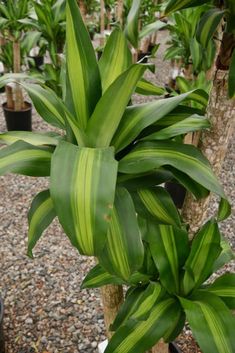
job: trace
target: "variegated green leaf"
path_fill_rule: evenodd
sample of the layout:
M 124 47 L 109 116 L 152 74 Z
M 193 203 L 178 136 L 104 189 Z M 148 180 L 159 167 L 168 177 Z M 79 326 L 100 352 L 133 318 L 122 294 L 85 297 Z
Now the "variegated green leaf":
M 233 273 L 225 273 L 225 274 L 215 280 L 216 281 L 205 289 L 208 291 L 216 295 L 222 299 L 229 308 L 235 310 L 235 274 Z
M 155 95 L 157 96 L 162 95 L 166 93 L 165 89 L 163 87 L 157 86 L 150 82 L 144 79 L 141 79 L 138 83 L 136 89 L 136 93 L 143 95 Z
M 192 59 L 193 67 L 194 71 L 196 71 L 200 69 L 201 61 L 203 60 L 202 55 L 202 49 L 200 44 L 194 36 L 190 41 L 190 50 Z
M 81 148 L 66 142 L 61 142 L 56 149 L 52 159 L 51 182 L 50 190 L 52 199 L 60 222 L 73 245 L 79 250 L 81 254 L 92 255 L 98 255 L 103 248 L 107 237 L 107 232 L 110 222 L 115 192 L 117 171 L 117 163 L 114 158 L 114 153 L 113 148 L 101 149 Z
M 215 261 L 218 257 L 221 252 L 220 241 L 221 243 L 221 238 L 219 230 L 218 225 L 214 220 L 210 220 L 200 230 L 197 234 L 193 241 L 190 253 L 188 258 L 185 264 L 185 272 L 183 280 L 183 289 L 185 294 L 189 293 L 193 290 L 198 287 L 210 276 L 213 271 L 213 266 Z
M 140 31 L 139 35 L 139 39 L 141 39 L 161 29 L 162 29 L 168 25 L 164 22 L 158 20 L 158 21 L 151 23 L 147 25 Z
M 28 215 L 29 228 L 28 237 L 28 256 L 33 257 L 32 251 L 44 231 L 51 223 L 56 216 L 52 200 L 50 196 L 49 190 L 45 190 L 36 195 L 31 205 Z
M 231 212 L 231 205 L 228 201 L 227 199 L 223 199 L 223 197 L 220 201 L 218 213 L 217 219 L 219 223 L 220 222 L 226 219 L 230 216 Z
M 119 171 L 123 173 L 132 174 L 144 173 L 163 166 L 171 166 L 188 175 L 192 179 L 207 189 L 217 194 L 223 198 L 225 198 L 224 192 L 217 179 L 213 173 L 209 163 L 206 158 L 202 155 L 200 151 L 193 146 L 178 143 L 170 141 L 168 142 L 159 141 L 157 142 L 146 142 L 140 143 L 128 154 L 119 162 Z
M 144 250 L 140 232 L 138 226 L 137 218 L 133 202 L 127 190 L 123 188 L 119 188 L 116 192 L 115 201 L 105 246 L 99 257 L 99 262 L 108 272 L 121 278 L 127 281 L 132 274 L 142 266 L 144 255 Z
M 101 95 L 101 89 L 100 76 L 95 54 L 90 38 L 79 11 L 78 5 L 76 0 L 67 0 L 66 15 L 66 23 L 67 47 L 66 51 L 67 65 L 67 79 L 66 100 L 66 104 L 70 109 L 71 113 L 75 116 L 81 129 L 85 130 L 88 120 L 92 114 L 95 107 Z
M 179 294 L 180 290 L 180 281 L 182 269 L 186 260 L 190 250 L 188 236 L 187 232 L 181 229 L 175 227 L 164 225 L 158 225 L 155 223 L 147 221 L 148 231 L 147 238 L 150 245 L 150 249 L 152 256 L 160 275 L 160 280 L 161 282 L 169 293 Z
M 174 225 L 179 226 L 181 225 L 181 220 L 178 212 L 169 194 L 164 188 L 159 186 L 159 187 L 148 188 L 138 189 L 136 193 L 133 193 L 134 200 L 137 213 L 141 216 L 145 218 L 150 218 L 159 223 Z
M 91 146 L 96 147 L 108 147 L 122 118 L 123 114 L 134 91 L 138 82 L 142 76 L 147 67 L 146 65 L 135 64 L 119 76 L 105 92 L 101 99 L 99 101 L 91 118 L 88 123 L 87 131 L 86 131 Z
M 111 339 L 104 353 L 144 353 L 155 344 L 156 344 L 161 337 L 169 330 L 178 318 L 178 314 L 181 310 L 178 302 L 174 299 L 170 298 L 162 301 L 158 303 L 152 308 L 151 313 L 147 320 L 143 321 L 139 321 L 132 319 L 128 320 L 125 324 L 118 329 Z
M 85 136 L 83 132 L 78 128 L 78 123 L 71 114 L 66 107 L 63 102 L 50 88 L 46 87 L 41 87 L 40 85 L 24 83 L 21 84 L 27 92 L 32 100 L 36 110 L 43 119 L 49 123 L 56 126 L 67 130 L 68 135 L 71 130 L 75 136 L 78 144 L 82 146 L 84 145 Z
M 199 43 L 201 43 L 204 48 L 205 48 L 209 45 L 208 44 L 216 30 L 225 13 L 225 11 L 223 11 L 217 8 L 213 8 L 205 13 L 204 14 L 199 22 L 196 36 Z
M 122 280 L 110 274 L 104 269 L 103 269 L 101 265 L 97 265 L 93 268 L 92 268 L 86 276 L 82 283 L 81 287 L 82 289 L 87 288 L 96 288 L 105 285 L 110 284 L 115 285 L 113 284 L 119 285 L 124 284 Z
M 148 140 L 146 141 L 155 140 L 164 140 L 169 139 L 176 136 L 188 133 L 188 132 L 192 132 L 208 128 L 210 127 L 210 123 L 208 119 L 203 116 L 196 115 L 192 115 L 194 116 L 189 117 L 166 128 L 149 135 L 142 139 L 143 140 Z
M 211 293 L 201 291 L 197 291 L 192 298 L 188 299 L 180 298 L 181 303 L 186 313 L 186 316 L 195 337 L 203 352 L 210 353 L 233 353 L 235 350 L 234 329 L 235 325 L 235 318 L 226 306 L 221 299 Z
M 213 272 L 215 272 L 222 268 L 222 267 L 230 262 L 230 261 L 235 260 L 235 253 L 232 249 L 228 241 L 221 235 L 221 240 L 220 245 L 222 250 L 219 256 L 216 260 L 213 265 Z
M 234 49 L 231 61 L 229 70 L 228 87 L 229 96 L 230 98 L 234 98 L 235 94 L 235 51 Z
M 48 147 L 37 147 L 27 143 L 23 141 L 17 141 L 11 145 L 4 148 L 0 149 L 0 175 L 8 173 L 16 173 L 31 176 L 50 176 L 50 168 L 53 149 Z
M 170 13 L 175 12 L 182 9 L 197 6 L 202 5 L 206 3 L 206 2 L 210 2 L 210 0 L 169 0 L 165 9 L 165 15 L 169 15 Z
M 138 36 L 138 24 L 140 8 L 141 4 L 141 0 L 136 0 L 132 2 L 132 5 L 127 18 L 127 21 L 125 29 L 125 34 L 128 40 L 129 40 L 133 47 L 137 48 L 139 39 Z
M 59 143 L 59 139 L 61 139 L 61 136 L 56 134 L 50 133 L 52 134 L 40 132 L 38 132 L 16 131 L 8 131 L 10 132 L 0 134 L 0 143 L 10 145 L 20 140 L 28 143 L 35 146 L 50 145 L 55 146 Z
M 102 86 L 103 92 L 115 81 L 117 77 L 121 75 L 132 63 L 132 56 L 130 51 L 125 37 L 123 33 L 120 28 L 116 28 L 111 34 L 104 49 L 104 51 L 99 62 L 99 67 L 101 76 Z
M 112 141 L 112 145 L 115 146 L 116 151 L 120 151 L 131 143 L 140 133 L 143 129 L 155 123 L 161 119 L 167 114 L 177 107 L 181 102 L 192 95 L 192 91 L 172 98 L 166 99 L 157 100 L 150 103 L 146 103 L 139 105 L 128 107 L 125 112 L 116 132 Z
M 111 331 L 116 331 L 120 326 L 125 324 L 129 318 L 134 319 L 139 321 L 146 320 L 149 316 L 153 307 L 156 303 L 161 297 L 164 291 L 159 283 L 150 282 L 147 287 L 137 287 L 129 293 L 127 293 L 125 300 L 118 313 L 111 327 Z

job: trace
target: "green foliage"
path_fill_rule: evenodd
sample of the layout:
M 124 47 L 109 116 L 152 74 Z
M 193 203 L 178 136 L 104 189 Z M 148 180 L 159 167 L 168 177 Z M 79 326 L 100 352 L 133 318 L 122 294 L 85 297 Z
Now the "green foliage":
M 167 341 L 175 339 L 187 318 L 204 353 L 234 353 L 234 341 L 231 333 L 234 323 L 234 319 L 226 304 L 233 305 L 234 293 L 230 288 L 235 278 L 222 279 L 209 286 L 203 285 L 213 272 L 231 258 L 225 246 L 216 221 L 212 220 L 205 224 L 190 243 L 186 226 L 167 192 L 160 185 L 166 181 L 176 179 L 198 198 L 207 196 L 211 190 L 225 200 L 224 193 L 207 160 L 196 147 L 183 144 L 183 133 L 208 126 L 208 121 L 199 115 L 204 108 L 187 107 L 186 102 L 199 102 L 203 107 L 208 99 L 204 91 L 198 89 L 172 98 L 139 105 L 129 106 L 129 102 L 149 65 L 132 64 L 126 40 L 121 31 L 115 30 L 107 43 L 100 64 L 96 60 L 95 53 L 78 9 L 76 0 L 68 0 L 66 8 L 67 22 L 66 77 L 62 99 L 55 92 L 42 84 L 21 83 L 33 101 L 35 108 L 44 120 L 62 130 L 61 136 L 26 133 L 5 133 L 0 139 L 6 146 L 0 149 L 0 174 L 11 172 L 35 176 L 50 176 L 50 190 L 43 191 L 34 198 L 29 214 L 29 236 L 28 253 L 32 256 L 33 247 L 56 215 L 72 244 L 82 255 L 97 256 L 99 263 L 85 278 L 82 286 L 89 288 L 111 283 L 129 285 L 126 299 L 113 325 L 115 332 L 105 353 L 144 353 L 163 337 Z M 219 210 L 219 218 L 223 218 L 229 214 L 228 202 L 222 201 Z M 8 81 L 10 76 L 6 76 L 0 82 Z M 112 54 L 118 62 L 108 57 Z M 202 320 L 203 331 L 199 326 Z

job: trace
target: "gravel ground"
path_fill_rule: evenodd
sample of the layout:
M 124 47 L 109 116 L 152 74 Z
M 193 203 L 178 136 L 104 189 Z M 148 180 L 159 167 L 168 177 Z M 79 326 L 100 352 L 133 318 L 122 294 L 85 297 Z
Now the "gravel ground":
M 80 291 L 80 284 L 85 275 L 94 263 L 92 259 L 80 256 L 75 249 L 73 249 L 56 221 L 50 226 L 36 248 L 34 261 L 26 257 L 27 229 L 27 213 L 33 196 L 38 192 L 48 187 L 48 180 L 44 178 L 29 178 L 10 174 L 0 178 L 1 201 L 0 206 L 1 221 L 0 228 L 0 256 L 1 260 L 0 275 L 0 295 L 4 298 L 5 306 L 5 319 L 4 326 L 6 339 L 7 353 L 59 353 L 87 353 L 96 352 L 97 343 L 105 339 L 103 318 L 101 304 L 98 290 Z M 221 179 L 227 192 L 234 205 L 235 199 L 234 181 L 235 175 L 235 139 L 232 139 L 227 157 L 224 164 Z M 161 63 L 161 57 L 162 53 L 160 48 L 157 61 L 157 77 L 151 76 L 158 83 L 166 82 L 169 71 L 169 66 Z M 235 247 L 234 230 L 235 218 L 234 214 L 223 226 L 224 234 Z M 184 338 L 189 344 L 190 348 L 184 348 L 184 353 L 195 353 L 200 352 L 191 338 L 190 331 L 186 330 L 183 339 L 179 339 L 182 347 Z M 33 130 L 46 130 L 47 126 L 34 113 L 33 124 Z M 5 124 L 2 114 L 0 120 L 0 130 L 5 131 Z M 166 38 L 166 34 L 162 31 L 161 36 Z M 228 267 L 235 270 L 232 264 Z

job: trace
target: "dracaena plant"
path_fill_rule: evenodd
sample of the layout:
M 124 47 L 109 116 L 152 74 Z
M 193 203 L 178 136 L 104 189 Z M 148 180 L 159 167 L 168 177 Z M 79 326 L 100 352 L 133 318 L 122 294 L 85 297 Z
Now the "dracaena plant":
M 127 353 L 132 352 L 143 353 L 162 337 L 168 340 L 175 337 L 182 327 L 186 313 L 197 338 L 205 353 L 213 352 L 202 342 L 211 340 L 214 352 L 222 353 L 222 341 L 226 346 L 226 353 L 232 353 L 235 347 L 231 335 L 231 326 L 234 320 L 227 306 L 232 306 L 234 294 L 232 287 L 234 276 L 223 277 L 208 288 L 201 287 L 203 283 L 213 271 L 213 266 L 225 263 L 220 255 L 222 240 L 215 220 L 205 224 L 191 245 L 184 224 L 168 193 L 160 185 L 167 180 L 176 179 L 198 198 L 206 196 L 211 190 L 222 198 L 217 220 L 225 219 L 230 210 L 223 191 L 212 171 L 208 162 L 195 147 L 184 145 L 179 136 L 188 132 L 210 127 L 207 119 L 195 113 L 194 109 L 183 104 L 189 99 L 204 102 L 205 98 L 201 91 L 197 90 L 174 97 L 139 105 L 128 105 L 133 94 L 147 66 L 139 64 L 131 64 L 131 55 L 124 35 L 118 28 L 111 34 L 99 63 L 84 25 L 75 0 L 68 0 L 66 10 L 67 19 L 66 80 L 62 99 L 47 87 L 25 82 L 21 83 L 30 96 L 36 109 L 43 119 L 63 130 L 62 135 L 18 132 L 2 133 L 0 139 L 6 146 L 0 150 L 0 173 L 12 172 L 34 176 L 50 176 L 50 189 L 42 191 L 34 198 L 29 213 L 29 231 L 28 254 L 32 257 L 32 250 L 43 232 L 56 216 L 73 245 L 81 254 L 98 258 L 98 266 L 91 272 L 83 283 L 84 287 L 98 286 L 108 283 L 118 284 L 124 283 L 130 286 L 126 300 L 112 327 L 116 331 L 105 352 Z M 195 319 L 199 309 L 204 328 L 202 334 Z M 226 260 L 232 254 L 224 250 Z

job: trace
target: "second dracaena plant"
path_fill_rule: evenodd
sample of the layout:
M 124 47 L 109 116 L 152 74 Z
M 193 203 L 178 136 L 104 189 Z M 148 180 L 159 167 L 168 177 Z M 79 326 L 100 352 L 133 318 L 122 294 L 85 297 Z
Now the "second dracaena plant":
M 67 59 L 66 86 L 64 90 L 64 100 L 59 99 L 54 92 L 47 88 L 33 84 L 22 83 L 33 101 L 35 107 L 44 120 L 62 129 L 64 135 L 16 132 L 1 134 L 1 141 L 9 145 L 0 150 L 0 173 L 12 172 L 35 176 L 50 176 L 50 189 L 42 191 L 34 198 L 29 214 L 29 255 L 43 232 L 56 215 L 70 240 L 81 254 L 98 257 L 99 265 L 88 276 L 84 283 L 86 287 L 98 286 L 108 283 L 126 283 L 131 287 L 126 299 L 128 310 L 122 309 L 113 328 L 116 332 L 106 351 L 114 353 L 144 352 L 163 337 L 167 340 L 174 338 L 180 331 L 186 314 L 195 332 L 199 330 L 193 319 L 199 305 L 205 328 L 203 336 L 195 335 L 200 343 L 210 339 L 213 343 L 213 352 L 222 352 L 222 342 L 226 343 L 226 352 L 232 353 L 234 348 L 231 336 L 229 320 L 233 318 L 223 300 L 225 296 L 232 307 L 233 290 L 227 299 L 224 289 L 232 287 L 233 275 L 214 284 L 214 288 L 220 287 L 222 300 L 216 289 L 210 294 L 211 288 L 201 293 L 203 281 L 209 276 L 220 253 L 221 238 L 216 221 L 208 222 L 197 236 L 191 248 L 179 214 L 167 192 L 158 185 L 170 179 L 176 179 L 198 198 L 205 196 L 209 191 L 216 192 L 224 200 L 224 194 L 207 161 L 195 147 L 183 145 L 177 136 L 208 126 L 208 121 L 204 117 L 192 114 L 194 110 L 184 106 L 183 102 L 188 99 L 204 102 L 203 92 L 195 91 L 172 98 L 139 105 L 127 106 L 147 66 L 131 63 L 131 55 L 122 32 L 117 29 L 110 36 L 101 59 L 97 65 L 94 51 L 83 23 L 75 0 L 67 0 Z M 223 200 L 220 207 L 219 218 L 226 218 L 229 205 Z M 220 331 L 221 340 L 217 338 L 218 330 L 215 321 L 222 324 Z M 225 320 L 215 311 L 223 308 Z M 208 345 L 203 347 L 205 353 L 210 353 Z M 208 310 L 214 314 L 211 322 Z

